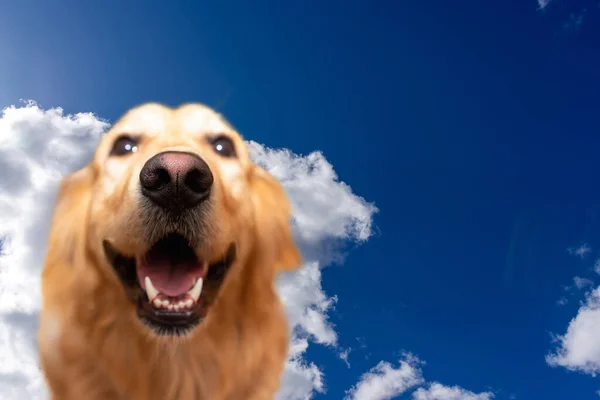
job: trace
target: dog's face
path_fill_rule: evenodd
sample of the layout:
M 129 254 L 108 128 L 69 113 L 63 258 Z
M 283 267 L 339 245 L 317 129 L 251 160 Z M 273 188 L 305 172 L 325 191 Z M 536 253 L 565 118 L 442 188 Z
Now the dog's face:
M 253 251 L 271 252 L 272 265 L 253 268 L 291 269 L 299 263 L 299 255 L 292 238 L 289 223 L 289 205 L 281 186 L 265 171 L 251 162 L 246 145 L 238 133 L 218 114 L 203 105 L 191 104 L 174 109 L 155 104 L 147 104 L 130 111 L 102 138 L 92 163 L 67 179 L 62 197 L 69 195 L 69 179 L 75 189 L 77 180 L 89 180 L 89 201 L 85 215 L 88 247 L 103 261 L 97 264 L 108 272 L 114 285 L 120 285 L 141 322 L 156 335 L 179 335 L 191 333 L 210 312 L 212 303 L 222 295 L 221 287 L 232 264 L 242 268 Z M 64 218 L 78 218 L 66 211 Z

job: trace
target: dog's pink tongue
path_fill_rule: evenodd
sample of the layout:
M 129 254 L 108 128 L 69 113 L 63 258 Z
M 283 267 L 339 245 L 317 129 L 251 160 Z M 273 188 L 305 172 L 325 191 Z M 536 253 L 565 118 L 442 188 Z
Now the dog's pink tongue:
M 148 276 L 152 282 L 153 285 L 159 292 L 171 297 L 176 297 L 184 294 L 190 290 L 193 284 L 195 278 L 201 276 L 202 269 L 202 265 L 174 265 L 167 263 L 155 263 L 149 264 L 143 261 L 139 260 L 137 264 L 137 275 L 141 286 L 145 289 L 145 277 Z

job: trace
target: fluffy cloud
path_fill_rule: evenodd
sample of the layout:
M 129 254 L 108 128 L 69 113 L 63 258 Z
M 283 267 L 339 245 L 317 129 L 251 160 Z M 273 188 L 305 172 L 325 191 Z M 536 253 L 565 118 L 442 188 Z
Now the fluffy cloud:
M 578 290 L 581 290 L 591 286 L 593 286 L 593 281 L 589 279 L 580 277 L 576 275 L 573 279 L 574 285 Z
M 0 238 L 4 238 L 0 258 L 0 361 L 0 397 L 10 399 L 45 399 L 44 385 L 37 364 L 37 353 L 34 339 L 40 300 L 40 271 L 51 210 L 58 182 L 64 174 L 82 165 L 95 145 L 97 139 L 107 127 L 107 123 L 89 114 L 65 115 L 61 108 L 42 110 L 34 103 L 28 103 L 23 107 L 11 107 L 4 109 L 0 119 L 0 227 Z
M 590 279 L 577 276 L 573 277 L 573 284 L 571 285 L 564 286 L 565 291 L 567 291 L 571 296 L 578 295 L 583 291 L 584 292 L 590 288 L 594 287 L 594 282 Z M 557 304 L 564 305 L 568 303 L 567 297 L 563 296 L 557 301 Z
M 572 247 L 566 250 L 570 253 L 569 254 L 577 256 L 581 258 L 584 258 L 587 254 L 591 252 L 591 248 L 586 242 L 578 247 Z
M 445 386 L 436 382 L 431 384 L 430 384 L 428 388 L 418 388 L 413 394 L 413 399 L 416 400 L 489 400 L 494 398 L 494 394 L 490 392 L 475 393 L 462 388 L 458 386 Z
M 544 9 L 548 6 L 551 1 L 552 0 L 538 0 L 538 3 L 539 9 Z
M 278 284 L 279 292 L 287 310 L 288 317 L 293 328 L 292 343 L 289 361 L 283 377 L 279 399 L 294 400 L 310 399 L 314 391 L 323 392 L 325 388 L 322 375 L 316 365 L 306 362 L 303 357 L 310 341 L 329 346 L 337 346 L 337 335 L 327 318 L 327 314 L 338 298 L 330 297 L 322 290 L 320 269 L 332 261 L 341 261 L 344 244 L 351 242 L 360 243 L 368 239 L 372 232 L 372 215 L 378 210 L 362 198 L 353 194 L 349 186 L 339 181 L 332 166 L 320 152 L 314 152 L 304 157 L 299 156 L 288 150 L 276 150 L 267 148 L 255 142 L 249 141 L 252 160 L 264 167 L 283 184 L 290 198 L 294 212 L 294 235 L 306 262 L 303 267 L 291 273 L 281 275 Z
M 421 368 L 424 363 L 412 354 L 406 352 L 399 362 L 399 366 L 395 367 L 388 362 L 382 361 L 362 376 L 357 384 L 347 391 L 344 400 L 390 400 L 417 388 L 412 394 L 413 400 L 490 400 L 495 397 L 492 392 L 475 393 L 458 386 L 445 386 L 437 382 L 433 382 L 426 385 Z
M 600 286 L 586 296 L 586 301 L 580 308 L 576 316 L 571 320 L 566 333 L 556 338 L 558 345 L 557 349 L 546 356 L 547 363 L 552 366 L 561 366 L 574 371 L 578 371 L 595 376 L 600 370 Z
M 389 400 L 404 393 L 408 390 L 421 384 L 424 382 L 421 371 L 419 367 L 420 361 L 409 354 L 399 361 L 399 366 L 395 367 L 388 362 L 382 361 L 366 373 L 362 375 L 358 383 L 353 387 L 347 391 L 345 400 Z
M 321 265 L 342 260 L 342 246 L 350 242 L 362 243 L 372 235 L 372 215 L 378 210 L 362 198 L 353 194 L 351 188 L 343 182 L 339 182 L 333 167 L 325 158 L 322 153 L 316 151 L 303 157 L 297 155 L 286 149 L 276 150 L 267 148 L 251 140 L 249 144 L 252 158 L 260 165 L 264 167 L 283 184 L 290 198 L 294 211 L 295 238 L 306 259 L 318 261 Z
M 306 361 L 303 356 L 307 349 L 309 344 L 307 338 L 302 338 L 294 337 L 291 345 L 289 358 L 281 382 L 281 387 L 277 395 L 277 399 L 284 400 L 310 400 L 315 392 L 323 393 L 325 390 L 323 375 L 319 368 L 313 363 Z
M 573 281 L 573 286 L 566 289 L 575 288 L 582 291 L 586 291 L 585 298 L 576 315 L 570 322 L 565 335 L 555 335 L 554 340 L 556 347 L 553 351 L 546 355 L 546 362 L 551 366 L 555 367 L 560 366 L 573 371 L 578 371 L 595 376 L 600 370 L 600 286 L 593 291 L 594 283 L 591 279 L 574 276 Z M 595 263 L 593 269 L 600 274 L 600 258 Z M 589 245 L 585 244 L 581 247 L 586 248 L 585 255 L 592 250 Z M 581 257 L 581 252 L 569 250 L 571 254 Z
M 564 296 L 562 296 L 556 303 L 561 306 L 566 305 L 568 303 L 568 299 Z
M 31 102 L 23 106 L 6 108 L 0 116 L 0 241 L 0 375 L 0 398 L 19 399 L 46 399 L 45 389 L 37 363 L 35 337 L 40 299 L 39 278 L 49 221 L 58 183 L 63 176 L 85 164 L 90 158 L 98 139 L 109 127 L 108 123 L 89 113 L 66 115 L 60 107 L 46 110 Z M 306 262 L 302 269 L 279 277 L 278 288 L 293 327 L 289 358 L 278 399 L 297 400 L 311 399 L 313 393 L 325 391 L 323 374 L 318 367 L 304 359 L 310 342 L 333 347 L 337 345 L 337 335 L 327 316 L 337 299 L 324 293 L 321 286 L 321 268 L 331 262 L 343 260 L 343 246 L 349 242 L 362 243 L 370 237 L 375 207 L 353 193 L 348 185 L 338 181 L 332 166 L 319 151 L 302 157 L 287 150 L 272 150 L 254 142 L 249 142 L 254 160 L 265 167 L 284 184 L 294 207 L 294 232 Z

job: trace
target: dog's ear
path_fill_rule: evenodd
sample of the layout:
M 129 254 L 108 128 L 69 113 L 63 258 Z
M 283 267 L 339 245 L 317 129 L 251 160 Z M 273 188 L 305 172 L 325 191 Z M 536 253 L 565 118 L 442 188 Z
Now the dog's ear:
M 252 177 L 252 193 L 256 219 L 256 227 L 260 238 L 267 250 L 271 250 L 277 270 L 289 271 L 298 267 L 301 262 L 301 256 L 293 237 L 290 220 L 292 211 L 288 198 L 281 184 L 269 173 L 261 167 L 254 166 Z
M 94 175 L 92 168 L 88 166 L 64 178 L 61 184 L 57 194 L 47 245 L 47 250 L 45 263 L 47 268 L 51 265 L 74 266 L 80 264 L 85 255 L 88 215 L 94 180 Z

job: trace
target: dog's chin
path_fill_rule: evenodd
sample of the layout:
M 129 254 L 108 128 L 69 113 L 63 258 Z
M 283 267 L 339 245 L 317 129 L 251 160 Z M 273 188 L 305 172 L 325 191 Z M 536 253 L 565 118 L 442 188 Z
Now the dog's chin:
M 231 243 L 226 251 L 218 261 L 210 264 L 192 248 L 183 235 L 176 233 L 169 233 L 152 245 L 146 253 L 133 256 L 127 256 L 117 251 L 114 244 L 104 239 L 103 245 L 106 258 L 121 282 L 128 298 L 135 306 L 138 319 L 155 335 L 164 337 L 183 336 L 189 335 L 205 319 L 236 256 L 236 243 Z

